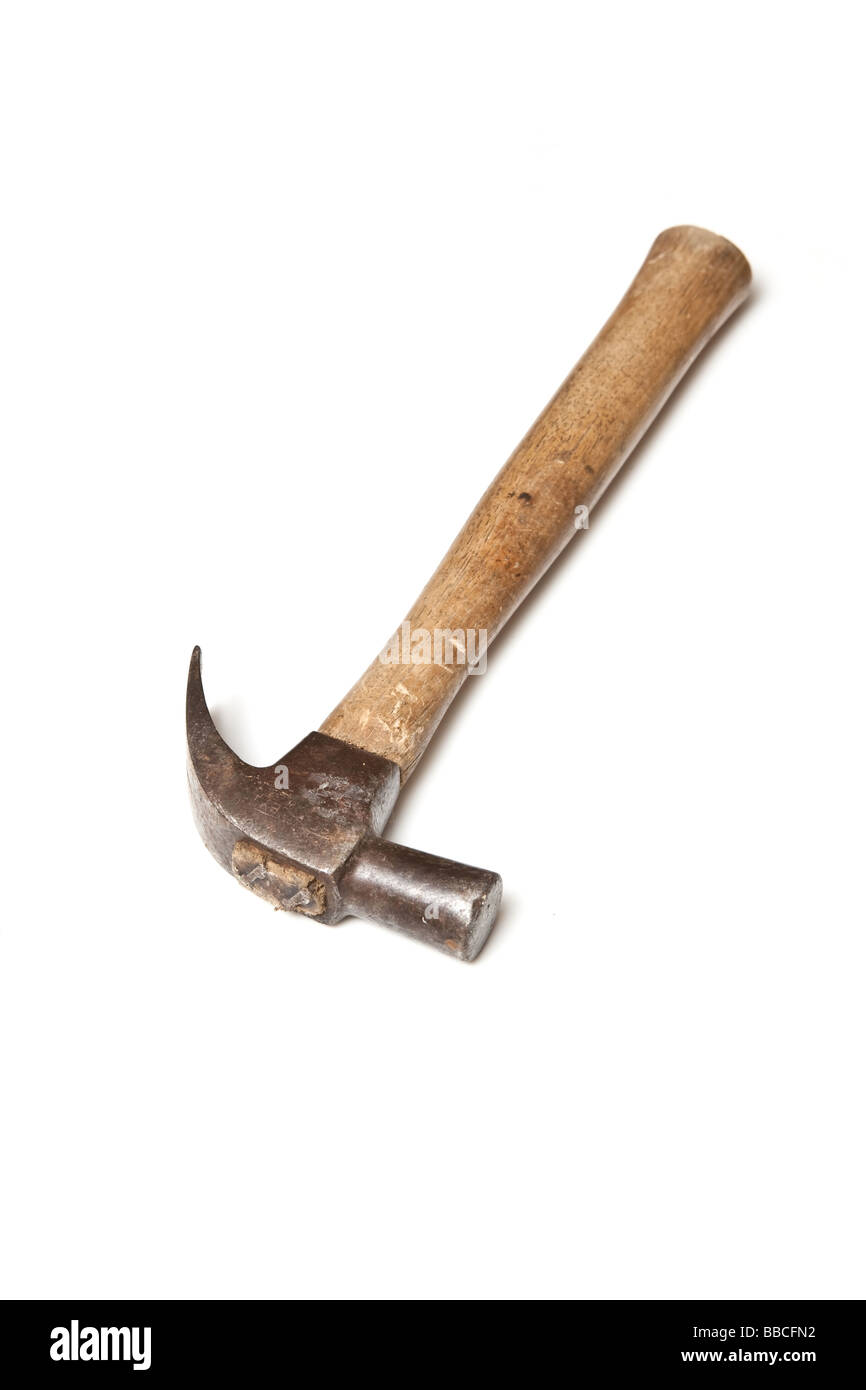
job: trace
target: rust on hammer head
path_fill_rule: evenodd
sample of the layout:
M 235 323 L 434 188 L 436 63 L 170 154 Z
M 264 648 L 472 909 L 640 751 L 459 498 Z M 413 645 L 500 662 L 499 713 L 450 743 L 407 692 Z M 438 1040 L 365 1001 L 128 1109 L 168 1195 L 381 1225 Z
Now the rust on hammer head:
M 200 649 L 195 647 L 191 659 L 187 692 L 188 776 L 195 820 L 208 850 L 236 879 L 270 904 L 332 924 L 351 914 L 379 921 L 465 960 L 473 960 L 487 939 L 501 900 L 500 876 L 398 845 L 380 838 L 400 791 L 400 769 L 390 760 L 318 732 L 311 733 L 276 764 L 256 768 L 241 760 L 219 735 L 206 704 L 201 680 Z

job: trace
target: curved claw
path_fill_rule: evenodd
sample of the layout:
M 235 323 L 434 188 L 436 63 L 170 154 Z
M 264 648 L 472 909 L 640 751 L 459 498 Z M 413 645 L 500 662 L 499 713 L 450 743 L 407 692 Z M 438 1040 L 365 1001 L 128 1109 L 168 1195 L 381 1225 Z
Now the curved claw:
M 250 766 L 240 759 L 222 738 L 215 726 L 204 696 L 201 674 L 201 649 L 197 645 L 192 652 L 189 669 L 186 700 L 186 722 L 188 747 L 192 758 L 194 750 L 197 758 L 212 760 L 226 757 L 244 767 Z
M 240 834 L 267 845 L 268 837 L 263 832 L 274 809 L 274 774 L 269 767 L 253 767 L 243 761 L 218 732 L 205 699 L 202 681 L 202 650 L 196 645 L 189 663 L 189 677 L 186 683 L 186 752 L 188 756 L 189 789 L 197 827 L 212 855 L 232 873 L 232 852 Z

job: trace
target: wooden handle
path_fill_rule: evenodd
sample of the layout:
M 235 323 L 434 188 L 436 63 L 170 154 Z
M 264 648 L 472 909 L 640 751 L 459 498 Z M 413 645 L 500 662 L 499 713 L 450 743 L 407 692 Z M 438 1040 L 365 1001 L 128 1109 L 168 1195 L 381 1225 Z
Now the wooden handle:
M 674 227 L 660 235 L 617 309 L 488 489 L 391 642 L 322 725 L 322 732 L 393 760 L 408 778 L 465 678 L 472 660 L 493 638 L 576 532 L 577 508 L 594 506 L 701 349 L 747 294 L 751 273 L 744 255 L 727 240 L 695 227 Z

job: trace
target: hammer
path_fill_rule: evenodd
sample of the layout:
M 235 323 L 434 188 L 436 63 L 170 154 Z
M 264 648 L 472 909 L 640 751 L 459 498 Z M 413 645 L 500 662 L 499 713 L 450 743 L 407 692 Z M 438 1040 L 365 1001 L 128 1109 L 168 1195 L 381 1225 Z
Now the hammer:
M 379 921 L 468 961 L 475 959 L 491 931 L 503 892 L 500 875 L 396 844 L 382 836 L 403 784 L 413 772 L 450 703 L 499 631 L 582 524 L 699 352 L 747 295 L 751 274 L 747 260 L 731 242 L 705 230 L 685 225 L 662 231 L 616 310 L 487 490 L 397 632 L 329 717 L 274 766 L 252 767 L 240 759 L 217 733 L 203 694 L 199 647 L 192 652 L 187 691 L 188 773 L 195 821 L 209 851 L 239 882 L 276 908 L 290 909 L 330 925 L 350 914 Z

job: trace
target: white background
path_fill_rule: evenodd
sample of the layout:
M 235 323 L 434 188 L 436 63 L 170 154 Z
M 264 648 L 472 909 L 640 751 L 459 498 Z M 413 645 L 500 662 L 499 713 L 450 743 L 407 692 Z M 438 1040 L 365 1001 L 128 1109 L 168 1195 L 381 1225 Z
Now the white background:
M 0 37 L 4 678 L 0 1291 L 7 1296 L 489 1298 L 863 1297 L 864 1293 L 863 586 L 861 75 L 853 4 L 183 4 L 8 4 Z M 469 967 L 360 921 L 329 930 L 274 912 L 235 886 L 200 845 L 186 802 L 182 709 L 189 649 L 203 644 L 206 692 L 222 731 L 248 761 L 270 763 L 326 716 L 401 618 L 479 495 L 616 303 L 659 230 L 682 221 L 710 227 L 740 244 L 755 268 L 755 294 L 694 371 L 580 538 L 529 602 L 454 709 L 391 823 L 396 839 L 502 871 L 508 899 L 488 949 Z

